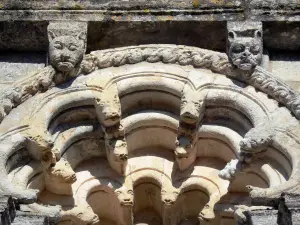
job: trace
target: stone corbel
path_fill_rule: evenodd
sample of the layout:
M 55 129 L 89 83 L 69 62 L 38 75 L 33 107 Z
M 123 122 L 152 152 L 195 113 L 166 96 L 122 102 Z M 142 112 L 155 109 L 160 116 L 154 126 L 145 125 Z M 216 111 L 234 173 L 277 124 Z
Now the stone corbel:
M 127 144 L 125 138 L 121 138 L 117 139 L 105 139 L 106 151 L 107 158 L 109 163 L 113 170 L 114 170 L 121 175 L 124 176 L 126 172 L 127 163 L 128 155 Z
M 69 225 L 73 224 L 88 225 L 100 225 L 100 221 L 98 215 L 94 213 L 91 207 L 89 206 L 85 206 L 81 205 L 79 206 L 75 206 L 71 208 L 63 208 L 60 214 L 61 219 L 60 220 L 58 224 L 59 225 Z
M 72 22 L 70 21 L 58 22 L 54 22 L 50 22 L 48 26 L 49 52 L 49 62 L 58 72 L 56 79 L 56 83 L 60 83 L 60 79 L 62 82 L 66 77 L 70 77 L 77 76 L 77 71 L 80 64 L 86 51 L 87 35 L 87 22 Z
M 71 185 L 77 180 L 76 175 L 71 166 L 64 158 L 60 159 L 56 164 L 52 165 L 51 164 L 51 157 L 50 153 L 47 159 L 45 156 L 43 161 L 42 161 L 44 172 L 45 185 L 45 189 L 52 193 L 60 195 L 71 195 L 73 194 Z
M 54 145 L 52 140 L 50 136 L 44 132 L 38 129 L 37 129 L 32 128 L 27 130 L 21 131 L 21 135 L 25 137 L 26 138 L 25 145 L 28 150 L 32 156 L 34 158 L 42 162 L 43 160 L 51 161 L 49 165 L 54 166 L 57 160 L 59 160 L 61 156 L 59 150 L 53 147 Z
M 127 163 L 128 155 L 127 145 L 126 140 L 124 136 L 124 128 L 121 122 L 121 106 L 117 88 L 115 83 L 108 88 L 104 89 L 99 93 L 95 93 L 95 98 L 94 105 L 96 109 L 96 112 L 99 123 L 100 123 L 105 134 L 106 153 L 108 161 L 114 170 L 121 175 L 125 175 Z
M 198 129 L 202 119 L 203 119 L 205 110 L 205 99 L 208 91 L 203 90 L 201 91 L 193 90 L 190 85 L 186 84 L 183 89 L 182 94 L 181 101 L 180 114 L 180 118 L 177 137 L 175 151 L 175 157 L 178 164 L 180 170 L 184 170 L 193 164 L 196 158 L 197 149 L 198 133 Z
M 127 177 L 126 180 L 121 188 L 116 189 L 115 192 L 117 196 L 123 211 L 124 219 L 126 225 L 131 225 L 133 221 L 133 208 L 134 198 L 133 185 L 132 180 Z
M 263 51 L 262 28 L 262 22 L 244 21 L 239 21 L 237 22 L 227 22 L 228 39 L 227 40 L 227 53 L 230 63 L 235 67 L 244 71 L 252 71 L 256 66 L 261 65 L 263 57 Z
M 239 158 L 232 160 L 219 172 L 219 176 L 223 179 L 229 180 L 233 180 L 237 173 L 241 172 L 251 164 L 253 160 L 259 156 L 266 151 L 268 147 L 272 144 L 274 132 L 274 127 L 271 126 L 272 122 L 268 120 L 266 122 L 259 124 L 253 128 L 248 131 L 245 136 L 240 143 L 240 149 Z

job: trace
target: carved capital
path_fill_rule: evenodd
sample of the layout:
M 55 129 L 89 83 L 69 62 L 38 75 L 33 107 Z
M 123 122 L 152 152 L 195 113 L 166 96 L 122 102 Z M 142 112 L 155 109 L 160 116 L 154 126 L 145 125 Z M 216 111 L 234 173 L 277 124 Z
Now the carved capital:
M 228 34 L 227 45 L 227 53 L 231 64 L 240 69 L 245 71 L 249 71 L 255 68 L 256 66 L 261 64 L 262 60 L 263 47 L 262 34 L 262 22 L 244 22 L 238 21 L 240 22 L 228 22 L 227 25 Z
M 83 22 L 51 22 L 48 26 L 49 51 L 49 56 L 50 64 L 57 70 L 64 73 L 73 71 L 82 60 L 86 50 L 87 30 L 87 23 Z

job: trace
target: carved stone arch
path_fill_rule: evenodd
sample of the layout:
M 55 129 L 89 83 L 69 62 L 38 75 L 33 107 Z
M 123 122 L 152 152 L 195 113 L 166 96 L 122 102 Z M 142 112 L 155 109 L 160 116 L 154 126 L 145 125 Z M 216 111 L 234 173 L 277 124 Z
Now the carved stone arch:
M 277 200 L 281 192 L 290 191 L 298 193 L 299 147 L 299 123 L 293 116 L 299 117 L 297 93 L 282 82 L 259 67 L 247 72 L 232 67 L 224 54 L 190 47 L 168 45 L 150 46 L 131 47 L 93 52 L 86 56 L 73 75 L 74 79 L 59 85 L 54 85 L 47 91 L 28 98 L 4 118 L 0 126 L 0 142 L 1 146 L 0 175 L 4 177 L 7 192 L 22 201 L 35 201 L 36 195 L 32 188 L 38 189 L 39 182 L 40 192 L 45 191 L 42 183 L 43 177 L 53 175 L 49 171 L 54 170 L 66 160 L 70 165 L 69 175 L 75 173 L 77 180 L 65 176 L 68 192 L 67 202 L 71 201 L 74 191 L 86 178 L 95 180 L 107 172 L 109 179 L 119 181 L 121 190 L 128 179 L 137 184 L 150 179 L 155 180 L 160 191 L 167 189 L 173 194 L 194 186 L 204 189 L 210 198 L 206 209 L 199 212 L 199 221 L 210 221 L 214 219 L 213 208 L 234 184 L 239 175 L 250 171 L 256 176 L 264 176 L 268 182 L 267 189 L 249 186 L 251 201 L 269 204 L 273 199 Z M 200 108 L 195 120 L 187 124 L 180 110 L 185 95 Z M 191 155 L 178 156 L 176 140 L 191 135 Z M 161 216 L 164 224 L 172 224 L 170 207 L 165 204 L 161 210 Z M 134 207 L 123 208 L 124 218 L 122 223 L 130 225 L 134 216 Z M 183 173 L 192 183 L 181 186 L 174 186 L 177 174 Z M 19 165 L 22 149 L 26 152 L 31 161 Z M 203 171 L 212 171 L 213 175 L 209 172 L 205 175 L 193 174 L 197 167 L 203 167 Z M 207 180 L 211 175 L 214 181 L 220 182 L 220 192 Z M 49 67 L 43 71 L 45 76 L 54 76 L 58 74 Z M 88 176 L 82 175 L 86 172 L 80 168 L 90 162 L 91 166 L 86 169 Z M 57 197 L 56 189 L 47 188 L 51 196 Z M 160 193 L 158 202 L 165 202 L 165 193 Z M 41 194 L 38 198 L 47 204 L 47 198 Z M 221 171 L 230 174 L 229 178 L 223 174 L 217 175 Z M 103 184 L 97 183 L 95 191 L 102 189 L 96 189 Z M 53 153 L 56 157 L 49 158 L 49 153 Z M 112 111 L 113 117 L 106 116 Z M 28 94 L 24 88 L 22 95 Z M 260 162 L 261 157 L 266 164 Z M 185 162 L 185 156 L 190 161 Z M 188 148 L 189 142 L 183 149 Z M 212 163 L 205 164 L 205 160 Z M 0 189 L 5 189 L 1 184 Z

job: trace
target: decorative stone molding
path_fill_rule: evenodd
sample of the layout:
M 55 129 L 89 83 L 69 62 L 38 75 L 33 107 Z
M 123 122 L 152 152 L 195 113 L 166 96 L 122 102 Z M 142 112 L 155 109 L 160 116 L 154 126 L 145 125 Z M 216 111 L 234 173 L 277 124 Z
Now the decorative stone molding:
M 87 23 L 83 22 L 51 22 L 48 26 L 49 51 L 49 57 L 50 63 L 54 68 L 60 72 L 64 73 L 68 73 L 72 71 L 81 61 L 84 55 L 86 50 L 87 32 Z
M 244 71 L 248 71 L 252 70 L 257 66 L 261 64 L 263 51 L 262 26 L 262 22 L 255 22 L 251 21 L 243 22 L 240 21 L 236 22 L 227 22 L 228 37 L 227 48 L 227 52 L 230 63 L 234 66 Z
M 164 45 L 146 45 L 142 46 L 138 46 L 96 51 L 84 56 L 83 60 L 80 65 L 80 68 L 73 71 L 68 76 L 55 72 L 52 67 L 48 67 L 23 81 L 15 83 L 12 87 L 4 90 L 9 94 L 5 94 L 1 99 L 0 104 L 2 119 L 11 111 L 11 108 L 15 107 L 31 96 L 38 92 L 45 91 L 56 83 L 61 83 L 71 78 L 76 77 L 81 74 L 88 74 L 96 70 L 109 67 L 120 66 L 126 64 L 135 64 L 145 61 L 151 63 L 160 62 L 172 64 L 191 65 L 197 68 L 203 68 L 212 70 L 214 72 L 238 79 L 255 87 L 272 97 L 290 109 L 295 114 L 296 118 L 300 118 L 299 111 L 299 98 L 297 92 L 292 89 L 278 78 L 258 66 L 253 72 L 246 72 L 238 69 L 234 69 L 229 62 L 228 58 L 225 54 L 202 49 L 184 46 Z M 20 101 L 12 101 L 9 93 L 13 93 L 17 100 L 22 96 Z

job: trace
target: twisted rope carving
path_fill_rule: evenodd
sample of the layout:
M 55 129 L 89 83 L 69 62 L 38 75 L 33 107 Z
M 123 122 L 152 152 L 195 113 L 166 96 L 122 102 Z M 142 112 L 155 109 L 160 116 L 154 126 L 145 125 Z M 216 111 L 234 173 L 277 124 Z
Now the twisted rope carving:
M 255 87 L 261 91 L 271 96 L 279 102 L 283 104 L 293 112 L 297 119 L 300 119 L 300 96 L 286 84 L 266 71 L 259 67 L 248 73 L 235 68 L 230 63 L 226 54 L 198 48 L 192 47 L 172 45 L 145 45 L 141 46 L 127 47 L 108 50 L 99 50 L 86 55 L 78 68 L 71 72 L 63 74 L 56 71 L 50 66 L 45 68 L 41 71 L 26 79 L 25 81 L 17 82 L 11 88 L 4 90 L 8 93 L 15 93 L 16 99 L 12 100 L 9 94 L 5 94 L 3 90 L 1 93 L 0 106 L 0 123 L 12 109 L 20 104 L 30 97 L 41 91 L 45 91 L 56 84 L 64 82 L 69 79 L 79 76 L 81 74 L 88 74 L 96 70 L 111 67 L 121 66 L 127 64 L 134 64 L 142 62 L 147 62 L 152 63 L 161 62 L 169 64 L 178 64 L 183 66 L 190 65 L 196 68 L 200 68 L 209 69 L 213 72 L 219 73 L 245 82 Z

